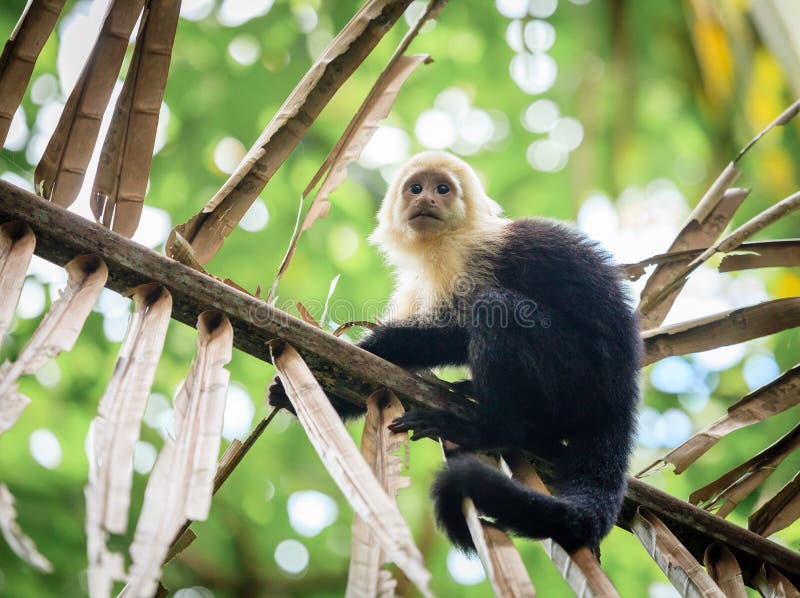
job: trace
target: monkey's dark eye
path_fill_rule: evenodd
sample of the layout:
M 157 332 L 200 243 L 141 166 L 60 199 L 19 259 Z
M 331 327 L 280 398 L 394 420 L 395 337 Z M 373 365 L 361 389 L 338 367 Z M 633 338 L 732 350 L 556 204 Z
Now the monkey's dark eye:
M 419 194 L 421 193 L 423 189 L 422 185 L 418 183 L 413 183 L 415 184 L 410 185 L 409 190 L 412 194 Z
M 450 192 L 450 187 L 446 184 L 438 184 L 436 188 L 437 193 L 442 195 L 446 194 Z

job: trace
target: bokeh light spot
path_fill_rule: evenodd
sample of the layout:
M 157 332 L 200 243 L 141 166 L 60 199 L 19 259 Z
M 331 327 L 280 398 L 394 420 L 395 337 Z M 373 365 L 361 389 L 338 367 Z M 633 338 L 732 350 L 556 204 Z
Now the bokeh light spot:
M 447 555 L 446 559 L 448 571 L 453 579 L 458 583 L 462 585 L 474 585 L 479 583 L 484 580 L 486 576 L 482 565 L 479 559 L 476 555 L 467 555 L 461 552 L 451 548 Z
M 306 569 L 309 563 L 309 553 L 306 547 L 300 541 L 289 539 L 279 543 L 275 550 L 274 557 L 276 562 L 280 568 L 291 575 L 299 575 Z
M 336 503 L 329 495 L 313 490 L 296 492 L 290 495 L 287 504 L 287 509 L 291 526 L 299 534 L 306 537 L 313 537 L 317 535 L 324 529 L 334 523 L 338 515 L 338 507 Z
M 32 432 L 29 438 L 29 449 L 35 461 L 47 469 L 55 469 L 62 462 L 62 448 L 59 441 L 53 432 L 47 429 L 37 429 Z

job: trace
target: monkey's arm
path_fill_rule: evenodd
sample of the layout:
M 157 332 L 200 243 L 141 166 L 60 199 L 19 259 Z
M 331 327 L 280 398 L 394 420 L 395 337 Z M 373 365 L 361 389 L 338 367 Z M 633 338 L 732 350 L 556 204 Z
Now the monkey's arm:
M 466 364 L 468 357 L 468 337 L 466 329 L 456 324 L 441 324 L 437 322 L 432 323 L 414 318 L 409 318 L 377 327 L 370 335 L 358 343 L 359 347 L 404 368 L 426 368 L 444 365 Z
M 357 345 L 386 360 L 406 368 L 425 368 L 448 364 L 462 364 L 467 362 L 467 332 L 454 324 L 450 325 L 426 322 L 419 319 L 409 318 L 397 322 L 379 326 Z M 294 410 L 287 396 L 280 379 L 276 376 L 268 390 L 268 401 L 271 406 L 285 409 L 294 414 Z M 360 417 L 366 409 L 328 393 L 331 404 L 344 420 Z

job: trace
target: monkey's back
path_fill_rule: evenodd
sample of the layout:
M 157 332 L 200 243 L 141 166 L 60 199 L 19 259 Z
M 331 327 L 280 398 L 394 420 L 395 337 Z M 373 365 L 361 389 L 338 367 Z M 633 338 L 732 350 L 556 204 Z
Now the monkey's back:
M 595 430 L 607 428 L 618 438 L 632 436 L 638 397 L 638 374 L 641 356 L 641 344 L 638 322 L 625 288 L 621 270 L 598 244 L 570 225 L 546 218 L 530 218 L 510 222 L 505 229 L 499 249 L 491 258 L 495 278 L 500 286 L 514 290 L 528 300 L 536 318 L 531 318 L 528 349 L 533 359 L 531 371 L 543 395 L 536 403 L 539 407 L 551 405 L 554 425 L 564 425 L 564 416 L 577 431 L 589 425 Z

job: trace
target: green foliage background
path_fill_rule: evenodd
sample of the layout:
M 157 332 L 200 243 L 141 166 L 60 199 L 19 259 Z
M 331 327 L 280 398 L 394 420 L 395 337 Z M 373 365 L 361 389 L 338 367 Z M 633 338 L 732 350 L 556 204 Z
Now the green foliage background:
M 743 25 L 737 37 L 720 28 L 720 49 L 709 59 L 690 33 L 701 25 L 685 2 L 594 1 L 582 6 L 563 0 L 550 19 L 558 35 L 551 53 L 559 65 L 558 80 L 546 96 L 584 124 L 585 140 L 560 173 L 535 172 L 524 156 L 535 136 L 523 127 L 520 116 L 533 99 L 513 83 L 507 66 L 514 53 L 504 39 L 509 22 L 492 2 L 451 2 L 434 28 L 415 40 L 412 51 L 430 53 L 436 62 L 418 70 L 404 87 L 388 122 L 411 133 L 413 151 L 424 149 L 413 135 L 414 121 L 444 89 L 456 86 L 467 91 L 474 106 L 506 114 L 511 127 L 507 139 L 468 158 L 484 177 L 488 189 L 511 216 L 544 215 L 573 220 L 582 202 L 596 189 L 616 198 L 628 186 L 643 187 L 656 178 L 672 178 L 692 205 L 741 146 L 794 99 L 778 67 L 735 2 L 722 3 Z M 282 413 L 214 499 L 210 520 L 194 525 L 199 539 L 163 573 L 169 590 L 201 585 L 219 596 L 266 595 L 338 596 L 344 593 L 348 560 L 351 511 L 321 465 L 299 426 Z M 353 0 L 278 0 L 268 14 L 234 29 L 220 25 L 213 15 L 198 22 L 180 20 L 165 101 L 172 110 L 167 143 L 154 159 L 147 203 L 169 212 L 173 226 L 191 217 L 227 179 L 212 160 L 217 142 L 230 135 L 249 147 L 312 62 L 307 38 L 293 12 L 308 4 L 319 13 L 318 29 L 338 32 L 361 3 Z M 55 566 L 55 573 L 46 577 L 25 565 L 0 541 L 0 594 L 11 596 L 80 595 L 86 592 L 83 488 L 88 474 L 84 446 L 87 428 L 114 365 L 118 345 L 105 339 L 102 314 L 93 313 L 74 351 L 57 359 L 61 379 L 49 388 L 32 377 L 22 381 L 22 391 L 33 399 L 17 426 L 0 438 L 0 479 L 15 493 L 21 524 Z M 248 289 L 269 288 L 292 231 L 299 196 L 408 28 L 402 20 L 340 91 L 261 195 L 269 210 L 269 225 L 257 234 L 236 229 L 208 268 Z M 278 289 L 282 301 L 324 302 L 333 277 L 342 275 L 333 297 L 359 305 L 389 296 L 392 278 L 366 241 L 385 184 L 378 172 L 355 165 L 350 177 L 332 197 L 332 212 L 303 237 L 292 266 Z M 438 446 L 425 442 L 413 445 L 411 455 L 412 488 L 401 492 L 400 502 L 432 572 L 436 595 L 486 596 L 488 583 L 461 587 L 447 572 L 448 543 L 433 528 L 426 488 L 440 460 Z M 733 222 L 738 224 L 800 187 L 798 126 L 793 125 L 768 136 L 745 161 L 741 183 L 755 190 Z M 797 410 L 730 436 L 681 477 L 664 472 L 650 480 L 681 498 L 751 456 L 790 428 L 797 420 Z M 631 535 L 616 529 L 603 545 L 603 565 L 623 596 L 642 596 L 665 579 Z M 337 521 L 313 538 L 302 537 L 290 526 L 286 505 L 291 493 L 312 488 L 327 493 L 340 504 Z M 153 390 L 171 398 L 187 370 L 194 351 L 195 330 L 173 321 Z M 232 380 L 246 388 L 256 406 L 256 419 L 267 413 L 262 398 L 273 373 L 272 367 L 236 350 L 230 368 Z M 690 415 L 695 430 L 719 417 L 727 406 L 747 392 L 740 365 L 723 372 L 706 409 Z M 518 542 L 540 596 L 569 596 L 566 586 L 536 543 Z M 53 430 L 63 449 L 63 461 L 53 470 L 44 469 L 30 456 L 29 435 L 39 427 Z M 281 571 L 273 557 L 277 544 L 290 537 L 302 541 L 311 553 L 307 570 L 296 578 Z M 783 370 L 800 361 L 796 330 L 771 337 L 765 344 Z M 772 297 L 800 295 L 798 271 L 776 270 L 759 273 Z M 3 344 L 0 357 L 14 358 L 39 320 L 19 319 Z M 247 67 L 230 58 L 227 45 L 244 33 L 259 45 L 260 58 Z M 0 157 L 0 169 L 31 179 L 34 165 L 26 162 L 25 153 L 5 150 Z M 675 395 L 655 390 L 644 372 L 645 403 L 661 411 L 680 406 Z M 7 0 L 0 5 L 0 38 L 8 37 L 25 1 Z M 56 72 L 57 34 L 46 46 L 33 76 Z M 797 237 L 800 221 L 796 215 L 765 231 L 764 238 Z M 800 468 L 798 455 L 782 465 L 767 484 L 774 492 Z M 645 465 L 667 450 L 638 448 L 633 466 Z M 147 476 L 135 473 L 133 522 L 138 512 Z M 778 536 L 796 549 L 800 543 L 797 523 Z M 758 492 L 730 517 L 743 525 Z M 145 425 L 141 438 L 160 448 L 161 435 Z M 38 109 L 27 94 L 23 104 L 31 127 Z M 339 250 L 353 235 L 359 240 L 353 253 Z M 681 176 L 688 160 L 700 176 Z M 131 536 L 114 540 L 121 549 L 129 544 Z

